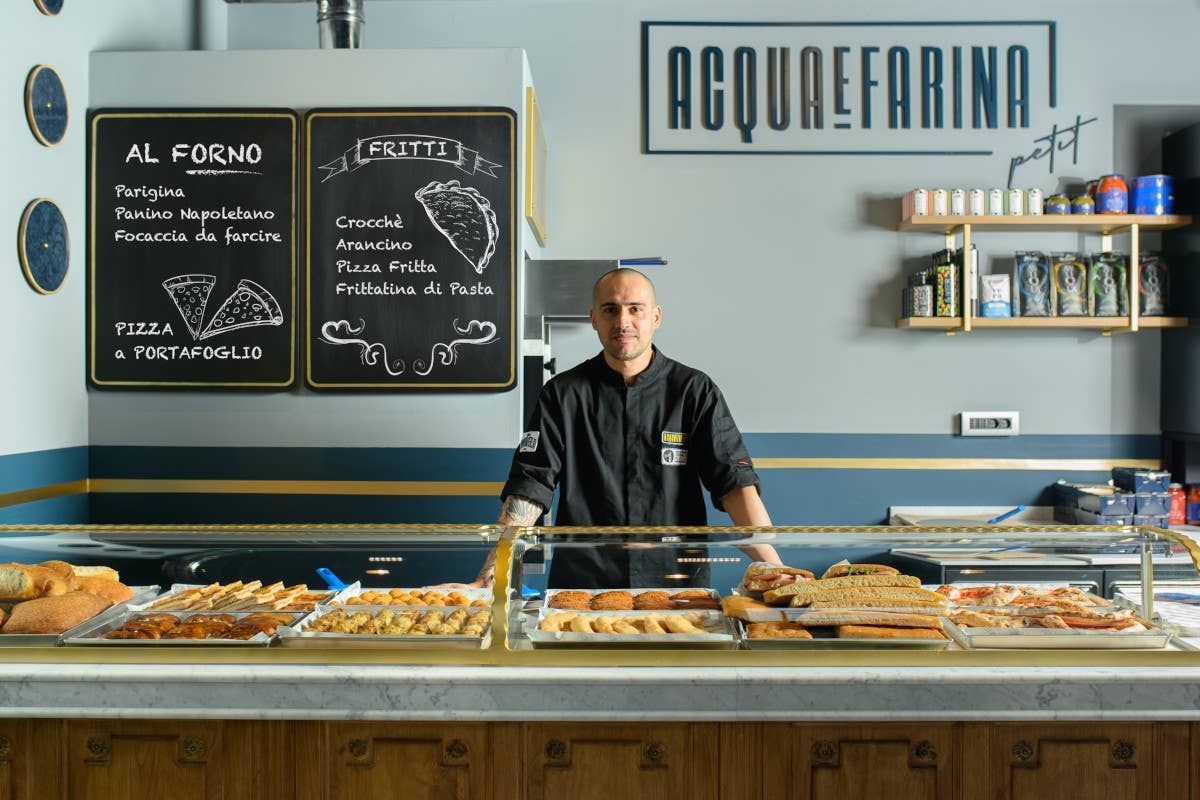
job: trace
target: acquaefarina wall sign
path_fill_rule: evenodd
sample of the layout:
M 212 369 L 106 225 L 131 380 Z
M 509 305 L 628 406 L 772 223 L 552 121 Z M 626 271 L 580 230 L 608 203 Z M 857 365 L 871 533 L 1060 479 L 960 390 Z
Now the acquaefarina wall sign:
M 649 22 L 642 22 L 643 149 L 652 154 L 990 155 L 1006 129 L 1025 129 L 1045 124 L 1056 105 L 1056 29 L 1053 21 L 947 22 Z

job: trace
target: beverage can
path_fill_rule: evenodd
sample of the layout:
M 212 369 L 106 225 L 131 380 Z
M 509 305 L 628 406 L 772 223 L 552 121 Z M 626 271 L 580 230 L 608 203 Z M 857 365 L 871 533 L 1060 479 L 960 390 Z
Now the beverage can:
M 987 203 L 987 215 L 1003 216 L 1005 212 L 1004 208 L 1005 194 L 1005 190 L 998 188 L 993 188 L 988 190 Z
M 969 194 L 968 206 L 970 215 L 977 216 L 984 216 L 986 213 L 986 192 L 982 189 L 972 189 Z
M 1006 206 L 1007 214 L 1011 216 L 1019 216 L 1024 214 L 1024 204 L 1025 194 L 1023 190 L 1009 188 L 1006 193 Z
M 935 216 L 947 216 L 949 213 L 949 192 L 945 189 L 934 189 L 932 192 L 932 214 Z
M 1181 525 L 1186 523 L 1186 495 L 1180 483 L 1170 483 L 1168 493 L 1170 498 L 1169 513 L 1169 524 L 1174 525 Z
M 1187 489 L 1185 518 L 1188 525 L 1200 525 L 1200 485 L 1190 485 Z
M 1030 188 L 1026 194 L 1026 213 L 1035 216 L 1040 216 L 1043 212 L 1043 194 L 1041 190 L 1036 188 Z
M 950 192 L 950 215 L 961 216 L 966 215 L 966 193 L 964 189 L 952 189 Z
M 914 189 L 912 193 L 913 203 L 913 208 L 912 213 L 916 216 L 924 216 L 930 214 L 929 201 L 929 191 L 925 189 Z

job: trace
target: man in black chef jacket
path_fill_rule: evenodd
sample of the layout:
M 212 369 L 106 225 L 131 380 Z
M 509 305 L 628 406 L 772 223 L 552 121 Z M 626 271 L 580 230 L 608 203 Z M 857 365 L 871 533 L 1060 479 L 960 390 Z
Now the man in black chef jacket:
M 552 379 L 543 389 L 513 459 L 498 522 L 504 525 L 532 525 L 551 504 L 556 486 L 560 492 L 556 524 L 579 526 L 702 526 L 707 524 L 703 488 L 738 526 L 771 526 L 770 518 L 760 498 L 760 484 L 740 434 L 718 388 L 707 375 L 668 358 L 651 343 L 663 316 L 650 279 L 633 269 L 618 268 L 598 279 L 589 316 L 604 349 L 599 355 Z M 676 548 L 634 546 L 556 547 L 548 583 L 552 588 L 601 588 L 675 585 L 664 577 L 685 571 L 703 586 L 708 569 L 680 569 Z M 754 560 L 779 562 L 773 547 L 768 545 L 744 547 Z M 493 560 L 490 555 L 479 576 L 478 585 L 491 584 Z

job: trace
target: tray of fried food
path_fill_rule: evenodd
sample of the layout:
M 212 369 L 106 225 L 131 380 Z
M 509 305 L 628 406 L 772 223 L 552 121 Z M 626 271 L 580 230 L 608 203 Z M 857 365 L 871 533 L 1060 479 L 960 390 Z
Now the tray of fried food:
M 303 615 L 297 612 L 173 612 L 129 611 L 124 614 L 99 620 L 95 624 L 81 628 L 64 637 L 64 645 L 189 645 L 266 646 L 271 643 L 277 631 L 296 622 Z
M 979 607 L 954 609 L 948 617 L 947 629 L 963 647 L 1006 649 L 1155 649 L 1166 647 L 1171 637 L 1171 633 L 1137 617 L 1132 610 L 1110 606 L 1089 608 L 1041 606 L 1028 607 Z
M 305 584 L 286 585 L 281 581 L 265 585 L 259 579 L 247 582 L 215 583 L 204 585 L 174 584 L 170 591 L 143 606 L 139 606 L 139 610 L 168 612 L 191 611 L 199 612 L 212 611 L 232 612 L 257 611 L 309 612 L 319 604 L 332 599 L 336 593 L 331 590 L 311 589 Z
M 543 607 L 563 611 L 670 611 L 693 610 L 709 611 L 720 609 L 720 596 L 715 590 L 706 588 L 671 588 L 599 589 L 551 589 L 546 592 Z
M 1086 611 L 1095 608 L 1112 608 L 1112 602 L 1080 587 L 1057 583 L 1006 584 L 958 582 L 939 586 L 934 590 L 957 607 L 999 607 L 1022 608 L 1048 607 L 1069 608 Z
M 706 610 L 684 611 L 565 611 L 542 607 L 536 619 L 529 617 L 526 622 L 526 633 L 535 647 L 642 647 L 658 648 L 691 647 L 732 649 L 736 644 L 727 621 L 718 611 Z
M 739 619 L 737 625 L 742 646 L 749 649 L 948 649 L 953 642 L 941 615 L 893 610 L 863 609 L 776 609 L 780 618 L 756 622 Z
M 476 589 L 470 588 L 443 592 L 434 589 L 400 588 L 360 588 L 342 593 L 328 604 L 334 605 L 342 603 L 349 605 L 392 605 L 410 607 L 419 607 L 423 606 L 443 608 L 452 607 L 482 608 L 491 606 L 493 594 L 492 589 Z
M 492 614 L 490 608 L 474 607 L 402 607 L 387 605 L 361 606 L 320 606 L 296 625 L 280 632 L 279 645 L 287 647 L 439 648 L 478 649 L 487 646 L 490 641 Z

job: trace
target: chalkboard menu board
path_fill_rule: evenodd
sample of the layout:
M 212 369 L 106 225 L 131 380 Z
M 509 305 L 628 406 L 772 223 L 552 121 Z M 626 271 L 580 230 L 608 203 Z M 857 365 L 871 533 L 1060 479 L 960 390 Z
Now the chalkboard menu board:
M 298 169 L 298 115 L 289 109 L 159 110 L 93 110 L 88 125 L 88 349 L 90 385 L 101 388 L 211 388 L 284 389 L 295 383 L 296 214 Z
M 308 387 L 323 390 L 465 390 L 500 391 L 513 387 L 516 375 L 515 316 L 515 111 L 503 108 L 455 108 L 447 109 L 311 110 L 306 116 L 306 340 L 305 377 Z

